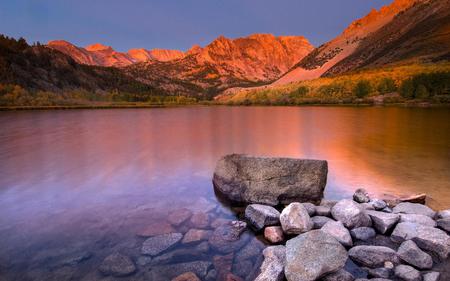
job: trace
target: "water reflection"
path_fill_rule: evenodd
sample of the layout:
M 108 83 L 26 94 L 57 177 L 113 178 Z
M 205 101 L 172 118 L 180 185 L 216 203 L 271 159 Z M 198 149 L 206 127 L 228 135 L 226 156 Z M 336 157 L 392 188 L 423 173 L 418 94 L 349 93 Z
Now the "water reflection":
M 208 202 L 216 208 L 210 213 L 211 218 L 233 218 L 235 214 L 218 203 L 211 186 L 211 177 L 217 158 L 228 153 L 243 153 L 272 156 L 303 157 L 328 160 L 330 168 L 326 193 L 328 197 L 339 198 L 350 195 L 355 188 L 362 186 L 374 193 L 429 193 L 434 208 L 450 207 L 450 110 L 443 108 L 422 109 L 413 108 L 277 107 L 195 107 L 166 109 L 96 110 L 14 112 L 0 112 L 0 268 L 0 272 L 22 277 L 41 268 L 42 262 L 50 265 L 55 250 L 88 249 L 96 253 L 76 269 L 78 277 L 91 274 L 105 256 L 115 249 L 128 252 L 137 259 L 142 239 L 134 235 L 151 222 L 164 220 L 171 210 L 187 207 L 196 211 Z

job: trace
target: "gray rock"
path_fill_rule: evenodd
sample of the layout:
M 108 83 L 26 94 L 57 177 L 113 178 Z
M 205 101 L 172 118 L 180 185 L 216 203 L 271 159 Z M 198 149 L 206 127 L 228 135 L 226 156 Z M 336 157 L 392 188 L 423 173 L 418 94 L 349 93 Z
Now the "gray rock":
M 393 210 L 389 207 L 385 207 L 385 208 L 381 210 L 382 212 L 389 213 L 393 213 Z
M 392 229 L 399 219 L 399 215 L 395 214 L 386 213 L 377 211 L 367 211 L 367 213 L 370 217 L 373 223 L 375 229 L 382 234 L 385 234 L 388 230 Z
M 144 255 L 148 255 L 155 256 L 166 250 L 170 248 L 176 244 L 182 239 L 183 235 L 180 233 L 168 233 L 170 234 L 165 234 L 152 237 L 151 237 L 144 241 L 143 246 L 142 244 L 141 253 Z
M 294 202 L 304 202 L 319 203 L 323 196 L 323 192 L 326 184 L 328 168 L 327 161 L 283 158 L 272 158 L 254 157 L 245 155 L 234 154 L 223 157 L 219 160 L 216 166 L 213 178 L 213 181 L 216 192 L 232 202 L 243 203 L 259 203 L 273 206 L 281 204 L 288 204 Z
M 349 250 L 349 257 L 355 262 L 371 268 L 381 267 L 384 265 L 385 261 L 389 261 L 395 264 L 399 263 L 399 259 L 396 252 L 389 248 L 381 246 L 355 246 Z
M 438 219 L 437 222 L 437 226 L 442 229 L 448 232 L 450 232 L 450 218 L 446 218 L 442 219 Z
M 318 216 L 324 216 L 329 217 L 331 214 L 331 208 L 326 206 L 316 206 L 315 210 L 315 214 Z
M 370 203 L 361 203 L 360 206 L 365 210 L 375 210 L 374 206 Z
M 357 203 L 352 200 L 346 199 L 342 199 L 337 204 L 332 207 L 331 211 L 332 217 L 336 220 L 341 221 L 344 225 L 346 227 L 350 229 L 357 228 L 355 227 L 369 226 L 371 225 L 371 221 L 369 216 L 365 213 L 366 211 Z
M 306 202 L 307 203 L 302 203 L 303 207 L 304 206 L 308 213 L 310 217 L 315 215 L 315 211 L 316 207 L 314 204 Z
M 265 239 L 274 244 L 283 242 L 284 240 L 284 236 L 282 228 L 278 226 L 269 226 L 271 227 L 266 227 L 264 230 L 264 235 Z
M 338 222 L 330 221 L 325 224 L 321 229 L 324 232 L 329 234 L 335 238 L 343 245 L 347 247 L 348 247 L 352 246 L 353 242 L 350 233 L 344 226 L 341 222 L 337 221 Z
M 208 269 L 212 266 L 212 262 L 202 261 L 195 261 L 191 262 L 179 263 L 173 264 L 156 266 L 152 266 L 147 279 L 145 280 L 159 281 L 163 281 L 170 280 L 186 272 L 192 272 L 197 275 L 200 279 L 204 279 L 208 273 Z
M 431 256 L 424 252 L 413 242 L 413 241 L 409 240 L 402 243 L 399 248 L 397 252 L 398 255 L 403 261 L 420 269 L 430 269 L 433 265 L 433 261 Z
M 215 269 L 211 269 L 207 274 L 205 278 L 206 281 L 216 281 L 217 279 L 217 271 Z
M 280 245 L 278 246 L 272 246 L 268 247 L 263 251 L 264 259 L 263 263 L 261 267 L 261 272 L 255 280 L 256 281 L 266 281 L 270 280 L 276 281 L 280 281 L 284 280 L 284 268 L 286 260 L 286 250 L 285 246 Z
M 334 200 L 322 199 L 320 203 L 320 206 L 325 206 L 331 208 L 336 204 L 339 202 L 336 200 Z
M 368 203 L 370 200 L 370 198 L 367 191 L 365 189 L 361 188 L 358 188 L 353 195 L 353 200 L 359 203 Z
M 425 215 L 431 217 L 429 218 L 434 218 L 436 214 L 432 209 L 424 205 L 416 203 L 402 202 L 393 208 L 393 212 L 395 213 L 414 214 Z
M 235 251 L 243 247 L 251 236 L 244 234 L 247 224 L 241 221 L 233 221 L 226 224 L 220 226 L 214 230 L 211 236 L 208 241 L 211 247 L 215 250 L 224 253 L 230 253 Z
M 279 220 L 280 214 L 276 209 L 270 206 L 263 205 L 257 204 L 251 204 L 246 207 L 245 212 L 245 217 L 256 230 L 258 231 L 262 229 L 266 226 L 270 226 L 279 224 Z
M 335 272 L 343 268 L 348 257 L 347 252 L 343 246 L 333 237 L 320 230 L 313 230 L 300 235 L 287 241 L 286 246 L 286 259 L 285 274 L 288 281 L 313 281 L 330 273 Z
M 328 217 L 322 216 L 315 216 L 311 218 L 311 219 L 313 223 L 313 229 L 319 229 L 328 222 L 333 221 L 335 221 L 334 220 Z
M 448 210 L 443 210 L 438 212 L 437 215 L 437 219 L 439 219 L 450 218 L 450 209 L 446 209 Z
M 369 280 L 369 279 L 362 278 L 359 278 L 354 280 L 355 281 L 392 281 L 391 279 L 379 278 L 373 278 Z
M 381 268 L 377 268 L 373 269 L 367 268 L 368 275 L 371 277 L 378 278 L 383 278 L 390 279 L 393 274 L 393 270 L 392 268 L 380 267 Z
M 399 222 L 407 222 L 416 223 L 428 226 L 435 227 L 436 227 L 437 223 L 432 219 L 428 216 L 416 214 L 400 214 L 400 218 Z
M 328 274 L 321 279 L 323 281 L 353 281 L 354 279 L 353 275 L 347 271 L 343 269 L 341 269 L 336 272 Z
M 350 231 L 351 236 L 355 239 L 364 241 L 375 237 L 376 235 L 376 233 L 374 229 L 370 227 L 358 227 L 360 228 L 355 228 Z
M 368 246 L 382 246 L 390 248 L 396 251 L 398 248 L 400 243 L 393 242 L 390 238 L 391 237 L 387 236 L 381 234 L 377 234 L 376 236 L 367 240 L 358 240 L 354 241 L 354 246 L 359 246 L 363 245 Z
M 98 269 L 101 273 L 105 275 L 109 275 L 118 277 L 123 276 L 127 276 L 132 274 L 137 270 L 132 260 L 127 256 L 117 253 L 113 253 L 105 258 L 100 265 Z
M 280 216 L 280 221 L 284 232 L 288 234 L 298 234 L 306 232 L 312 229 L 313 223 L 308 215 L 307 211 L 301 203 L 294 202 L 288 205 L 282 212 Z
M 423 281 L 439 281 L 440 279 L 440 273 L 438 272 L 430 272 L 423 275 Z
M 195 229 L 190 229 L 184 236 L 181 243 L 186 244 L 198 243 L 205 240 L 208 240 L 212 233 L 213 232 L 209 230 Z
M 426 251 L 438 260 L 445 260 L 448 256 L 450 252 L 450 237 L 445 232 L 441 230 L 436 228 L 413 223 L 398 223 L 391 235 L 391 238 L 394 242 L 401 243 L 406 240 L 413 240 L 421 249 Z
M 398 265 L 395 269 L 395 275 L 403 280 L 408 281 L 420 281 L 423 279 L 422 278 L 419 271 L 418 271 L 412 267 L 407 265 Z
M 375 210 L 382 210 L 387 207 L 387 203 L 383 200 L 379 199 L 372 199 L 369 203 L 373 206 Z
M 241 262 L 236 262 L 234 263 L 232 268 L 232 272 L 239 276 L 243 278 L 245 278 L 251 274 L 252 272 L 253 267 L 253 263 L 252 262 L 248 260 L 245 260 Z
M 137 260 L 137 264 L 141 266 L 145 266 L 151 263 L 152 259 L 151 257 L 147 256 L 140 256 Z
M 248 243 L 237 252 L 235 257 L 235 261 L 240 262 L 245 261 L 243 260 L 253 259 L 258 256 L 260 256 L 261 253 L 264 248 L 264 244 L 255 237 Z

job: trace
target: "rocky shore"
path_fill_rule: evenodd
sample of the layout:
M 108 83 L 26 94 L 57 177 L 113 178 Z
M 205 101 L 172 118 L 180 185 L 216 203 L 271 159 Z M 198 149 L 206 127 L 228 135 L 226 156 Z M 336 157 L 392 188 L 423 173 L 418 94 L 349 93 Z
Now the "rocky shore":
M 343 199 L 339 201 L 321 200 L 319 204 L 313 204 L 322 196 L 326 178 L 326 161 L 273 158 L 258 158 L 241 155 L 229 155 L 220 160 L 215 171 L 214 182 L 217 191 L 232 202 L 251 203 L 245 208 L 244 217 L 253 231 L 263 233 L 266 240 L 275 245 L 265 248 L 263 252 L 264 259 L 258 275 L 255 280 L 260 281 L 276 280 L 301 281 L 322 280 L 326 281 L 377 280 L 431 281 L 448 280 L 449 276 L 432 270 L 437 265 L 448 260 L 450 249 L 450 209 L 436 212 L 425 205 L 416 202 L 424 202 L 425 196 L 421 195 L 408 198 L 387 201 L 372 197 L 363 189 L 357 189 L 352 199 Z M 359 270 L 366 278 L 356 278 L 346 269 Z M 246 222 L 234 222 L 243 226 Z M 310 188 L 313 195 L 308 192 Z

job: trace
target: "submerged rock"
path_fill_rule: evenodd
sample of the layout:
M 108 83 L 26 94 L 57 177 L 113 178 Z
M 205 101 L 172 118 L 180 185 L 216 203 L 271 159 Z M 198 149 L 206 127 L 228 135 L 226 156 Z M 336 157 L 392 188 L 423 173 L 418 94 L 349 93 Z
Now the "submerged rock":
M 286 250 L 285 246 L 279 245 L 281 246 L 274 246 L 268 247 L 263 251 L 264 259 L 263 263 L 261 267 L 261 272 L 255 280 L 256 281 L 280 281 L 284 280 L 284 269 L 286 257 Z
M 280 212 L 274 208 L 270 206 L 257 204 L 252 204 L 247 206 L 245 210 L 245 217 L 256 230 L 258 231 L 262 229 L 266 226 L 270 226 L 279 224 Z
M 288 234 L 298 234 L 306 232 L 312 229 L 313 223 L 310 218 L 307 211 L 301 203 L 294 202 L 288 205 L 282 212 L 280 216 L 280 220 L 283 231 Z
M 159 281 L 164 281 L 169 280 L 187 272 L 192 272 L 201 279 L 205 278 L 208 272 L 208 269 L 212 266 L 212 262 L 202 261 L 195 261 L 191 262 L 179 263 L 173 264 L 156 266 L 152 266 L 151 270 L 148 274 L 146 280 Z
M 182 208 L 182 209 L 175 210 L 169 213 L 168 217 L 168 221 L 173 225 L 175 226 L 179 226 L 180 225 L 192 217 L 192 211 L 186 208 Z
M 399 260 L 396 251 L 386 247 L 380 246 L 355 246 L 349 250 L 349 255 L 352 260 L 357 263 L 361 264 L 370 268 L 382 267 L 387 260 L 395 264 L 399 264 Z
M 250 237 L 249 235 L 241 235 L 246 229 L 247 224 L 245 222 L 237 221 L 233 221 L 223 225 L 215 229 L 208 241 L 211 247 L 216 250 L 223 253 L 228 253 L 233 252 L 243 247 L 246 243 Z
M 366 211 L 357 203 L 352 200 L 346 199 L 342 199 L 337 204 L 332 207 L 331 211 L 332 217 L 336 220 L 341 221 L 344 225 L 346 227 L 350 229 L 358 227 L 367 226 L 371 226 L 371 221 L 369 216 L 365 213 Z
M 335 272 L 343 268 L 348 257 L 347 252 L 343 246 L 332 236 L 320 230 L 313 230 L 300 235 L 287 241 L 286 246 L 286 259 L 285 274 L 288 281 L 313 281 L 330 273 Z
M 204 240 L 208 240 L 212 233 L 213 232 L 209 230 L 195 229 L 190 229 L 184 236 L 182 242 L 184 244 L 196 243 L 200 242 Z
M 183 235 L 180 233 L 170 233 L 152 237 L 145 240 L 143 244 L 141 249 L 141 253 L 144 255 L 149 255 L 154 256 L 168 249 L 177 243 L 182 239 Z
M 201 281 L 197 276 L 195 273 L 191 272 L 187 272 L 180 275 L 173 279 L 171 280 L 174 281 Z
M 116 277 L 127 276 L 135 272 L 136 268 L 132 260 L 127 256 L 117 253 L 113 253 L 104 259 L 100 265 L 98 269 L 102 274 L 107 275 L 115 276 Z
M 288 204 L 294 202 L 304 202 L 319 203 L 323 196 L 323 192 L 326 184 L 328 168 L 327 161 L 283 158 L 272 158 L 254 157 L 245 155 L 233 154 L 224 157 L 219 160 L 214 172 L 213 181 L 216 192 L 232 202 L 241 203 L 257 203 L 275 206 L 281 204 Z

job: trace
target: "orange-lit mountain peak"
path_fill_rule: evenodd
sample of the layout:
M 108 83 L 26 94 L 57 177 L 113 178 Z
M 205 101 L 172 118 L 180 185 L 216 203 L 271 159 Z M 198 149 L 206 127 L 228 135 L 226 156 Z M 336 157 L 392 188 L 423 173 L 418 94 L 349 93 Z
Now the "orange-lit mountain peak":
M 112 50 L 112 48 L 99 43 L 95 43 L 95 44 L 90 45 L 85 48 L 86 50 L 91 51 L 97 51 Z

